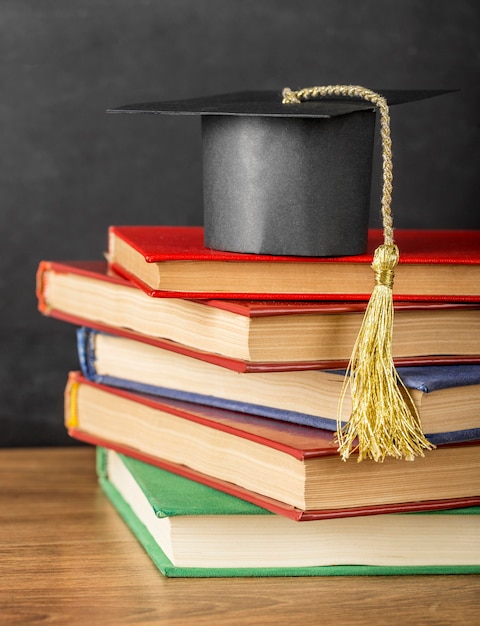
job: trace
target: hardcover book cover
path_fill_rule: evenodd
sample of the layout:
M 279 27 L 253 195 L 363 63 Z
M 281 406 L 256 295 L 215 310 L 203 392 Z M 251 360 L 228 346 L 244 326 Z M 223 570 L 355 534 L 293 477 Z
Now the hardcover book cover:
M 367 253 L 353 256 L 333 257 L 305 257 L 262 255 L 219 251 L 205 247 L 203 228 L 190 226 L 111 226 L 109 230 L 108 258 L 112 268 L 127 277 L 153 297 L 283 299 L 323 299 L 368 300 L 374 281 L 371 265 L 374 251 L 382 241 L 382 230 L 372 229 L 369 233 Z M 400 261 L 395 271 L 394 300 L 447 300 L 480 301 L 480 230 L 399 230 L 394 235 L 400 251 Z
M 165 348 L 240 372 L 275 371 L 298 369 L 326 369 L 346 367 L 366 306 L 366 302 L 231 300 L 191 300 L 176 298 L 151 298 L 131 283 L 109 270 L 106 261 L 41 261 L 37 274 L 38 309 L 44 314 L 77 326 L 87 326 Z M 435 363 L 480 362 L 480 304 L 436 301 L 422 302 L 395 302 L 393 355 L 396 365 L 409 365 Z
M 211 486 L 293 519 L 304 520 L 388 512 L 429 510 L 477 505 L 480 501 L 480 460 L 477 441 L 442 445 L 409 463 L 387 458 L 383 463 L 366 462 L 358 463 L 354 457 L 342 462 L 329 431 L 176 400 L 150 396 L 90 382 L 77 372 L 71 372 L 65 392 L 65 424 L 70 434 L 80 440 L 110 448 Z
M 375 575 L 470 573 L 480 573 L 480 507 L 416 514 L 382 515 L 318 521 L 300 524 L 212 488 L 99 446 L 97 452 L 97 471 L 100 485 L 115 508 L 162 573 L 168 577 Z

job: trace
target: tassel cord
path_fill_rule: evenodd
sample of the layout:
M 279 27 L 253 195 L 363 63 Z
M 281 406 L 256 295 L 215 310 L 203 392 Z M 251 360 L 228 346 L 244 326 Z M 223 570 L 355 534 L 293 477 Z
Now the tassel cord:
M 394 242 L 391 203 L 393 184 L 392 149 L 390 133 L 390 120 L 388 104 L 381 95 L 363 87 L 352 85 L 335 85 L 306 88 L 295 92 L 288 88 L 283 89 L 283 104 L 298 104 L 308 98 L 337 96 L 363 99 L 373 104 L 380 112 L 380 129 L 382 142 L 383 184 L 381 206 L 384 242 L 375 250 L 372 268 L 375 273 L 375 283 L 347 369 L 338 407 L 336 439 L 340 456 L 345 462 L 353 452 L 358 453 L 358 461 L 368 458 L 382 462 L 387 456 L 412 460 L 417 456 L 424 456 L 424 451 L 435 447 L 424 437 L 418 412 L 408 392 L 395 369 L 392 354 L 392 341 L 394 310 L 392 293 L 395 268 L 400 255 Z M 349 390 L 353 407 L 350 417 L 344 426 L 341 420 L 343 403 Z
M 389 108 L 386 99 L 374 91 L 358 85 L 331 85 L 329 86 L 319 86 L 301 89 L 297 91 L 293 91 L 287 87 L 282 92 L 283 104 L 299 104 L 304 100 L 321 97 L 329 97 L 336 96 L 363 99 L 373 104 L 378 110 L 380 114 L 380 131 L 382 143 L 382 161 L 383 181 L 381 207 L 383 225 L 384 245 L 394 245 L 393 226 L 393 220 L 391 210 L 391 205 L 393 186 L 392 141 L 391 141 Z

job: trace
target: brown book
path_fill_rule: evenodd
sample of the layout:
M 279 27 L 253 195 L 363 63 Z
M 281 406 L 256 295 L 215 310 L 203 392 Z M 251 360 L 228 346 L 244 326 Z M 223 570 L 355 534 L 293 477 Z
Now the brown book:
M 409 463 L 388 458 L 382 463 L 366 461 L 358 464 L 354 457 L 342 461 L 332 440 L 332 433 L 318 429 L 201 405 L 144 395 L 87 381 L 78 373 L 71 373 L 65 392 L 65 424 L 73 437 L 131 455 L 252 502 L 272 511 L 299 520 L 389 512 L 439 509 L 478 505 L 480 501 L 480 441 L 442 445 Z
M 204 244 L 204 232 L 202 227 L 183 226 L 111 226 L 109 230 L 108 256 L 111 266 L 132 280 L 153 297 L 189 297 L 210 298 L 366 300 L 373 289 L 374 278 L 371 266 L 374 251 L 383 241 L 382 230 L 370 229 L 367 253 L 353 256 L 315 257 L 281 256 L 227 252 L 206 248 Z M 423 300 L 448 299 L 480 301 L 480 230 L 400 230 L 395 231 L 395 240 L 400 252 L 400 259 L 395 271 L 393 297 L 400 300 Z
M 106 261 L 76 261 L 66 262 L 42 261 L 37 271 L 37 292 L 39 309 L 43 314 L 80 326 L 84 325 L 111 333 L 115 333 L 195 357 L 238 371 L 260 371 L 344 367 L 349 359 L 366 307 L 366 302 L 234 300 L 192 300 L 181 298 L 151 298 L 129 281 L 109 271 Z M 428 363 L 480 362 L 480 304 L 437 301 L 425 302 L 396 302 L 393 339 L 393 354 L 396 365 Z

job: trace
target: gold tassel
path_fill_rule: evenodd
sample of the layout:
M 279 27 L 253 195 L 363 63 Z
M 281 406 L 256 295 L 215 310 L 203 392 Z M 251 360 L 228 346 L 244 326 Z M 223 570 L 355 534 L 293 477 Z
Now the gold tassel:
M 394 269 L 398 261 L 398 247 L 384 244 L 376 249 L 372 266 L 375 273 L 375 285 L 350 360 L 342 392 L 337 423 L 337 439 L 341 456 L 345 461 L 352 452 L 358 451 L 358 461 L 367 458 L 382 462 L 386 456 L 413 460 L 415 456 L 424 456 L 423 450 L 434 448 L 423 435 L 417 410 L 395 369 L 392 356 L 392 335 L 394 314 L 392 292 Z M 352 412 L 349 420 L 343 428 L 340 421 L 342 403 L 349 387 L 351 392 Z
M 416 407 L 395 368 L 392 355 L 392 341 L 394 310 L 392 294 L 394 271 L 399 259 L 399 252 L 393 238 L 393 222 L 390 209 L 392 186 L 392 164 L 389 109 L 386 100 L 379 94 L 360 86 L 335 85 L 308 88 L 295 91 L 285 88 L 283 94 L 283 104 L 298 104 L 305 99 L 319 97 L 343 96 L 364 99 L 375 105 L 379 109 L 382 141 L 383 173 L 382 208 L 384 243 L 376 249 L 372 265 L 375 275 L 375 285 L 348 365 L 338 409 L 336 439 L 340 456 L 344 460 L 357 451 L 359 462 L 366 458 L 381 462 L 388 456 L 412 460 L 417 456 L 424 456 L 424 451 L 435 448 L 424 436 Z M 352 402 L 352 414 L 344 426 L 341 421 L 342 405 L 349 388 Z

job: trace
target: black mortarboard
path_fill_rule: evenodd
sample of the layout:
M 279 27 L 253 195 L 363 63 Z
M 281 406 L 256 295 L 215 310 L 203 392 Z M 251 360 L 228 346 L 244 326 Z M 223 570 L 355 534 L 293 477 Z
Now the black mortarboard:
M 378 461 L 390 456 L 412 460 L 433 447 L 423 434 L 417 411 L 406 389 L 402 392 L 392 356 L 393 303 L 392 296 L 394 273 L 400 253 L 395 245 L 391 212 L 392 166 L 389 105 L 445 93 L 428 91 L 389 91 L 381 93 L 356 85 L 313 86 L 295 92 L 285 87 L 281 95 L 275 92 L 248 92 L 193 100 L 125 106 L 114 111 L 201 115 L 204 141 L 204 200 L 206 245 L 216 249 L 269 254 L 321 256 L 352 255 L 364 252 L 366 246 L 373 139 L 375 122 L 373 111 L 379 110 L 383 168 L 382 212 L 384 241 L 375 251 L 372 266 L 375 273 L 375 283 L 351 357 L 339 406 L 337 438 L 340 454 L 345 461 L 355 449 L 359 460 L 370 458 Z M 346 387 L 351 386 L 352 413 L 345 427 L 340 421 L 341 409 Z
M 113 112 L 182 115 L 198 115 L 202 116 L 205 245 L 214 249 L 265 254 L 314 256 L 355 255 L 366 251 L 376 107 L 361 98 L 347 98 L 332 95 L 325 98 L 298 103 L 283 104 L 281 91 L 249 91 L 183 100 L 126 105 L 108 111 Z M 446 92 L 427 90 L 379 90 L 390 106 L 431 97 Z

